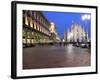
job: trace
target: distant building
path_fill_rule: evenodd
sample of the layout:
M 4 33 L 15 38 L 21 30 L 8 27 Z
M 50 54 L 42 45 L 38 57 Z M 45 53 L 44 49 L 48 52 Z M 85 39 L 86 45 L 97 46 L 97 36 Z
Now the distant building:
M 65 32 L 64 36 L 64 40 L 68 42 L 88 42 L 89 40 L 89 38 L 87 32 L 85 32 L 85 31 L 82 27 L 81 25 L 74 23 L 73 23 L 70 29 L 71 30 L 67 30 L 69 31 Z
M 56 27 L 54 23 L 52 22 L 50 23 L 51 25 L 49 29 L 51 33 L 51 39 L 55 42 L 61 41 L 60 40 L 60 38 L 57 32 L 56 31 Z
M 56 27 L 54 23 L 52 21 L 50 24 L 50 28 L 49 29 L 51 33 L 56 33 Z

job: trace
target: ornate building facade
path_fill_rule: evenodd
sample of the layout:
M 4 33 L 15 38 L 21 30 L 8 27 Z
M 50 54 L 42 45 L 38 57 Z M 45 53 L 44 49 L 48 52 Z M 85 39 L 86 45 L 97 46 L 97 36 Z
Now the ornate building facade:
M 43 12 L 38 11 L 24 10 L 23 11 L 23 45 L 32 45 L 36 43 L 45 43 L 50 41 L 50 38 L 51 34 L 49 29 L 50 25 L 49 21 L 48 21 L 42 13 Z
M 38 43 L 51 43 L 60 41 L 60 38 L 57 32 L 56 33 L 56 28 L 54 23 L 53 22 L 49 22 L 42 12 L 40 11 L 35 11 L 27 10 L 23 10 L 23 46 L 27 46 L 34 45 Z
M 70 42 L 88 42 L 89 40 L 88 33 L 86 32 L 85 31 L 82 27 L 81 25 L 74 23 L 73 23 L 71 27 L 71 29 L 64 33 L 66 34 L 64 34 L 65 38 L 64 36 L 65 41 Z

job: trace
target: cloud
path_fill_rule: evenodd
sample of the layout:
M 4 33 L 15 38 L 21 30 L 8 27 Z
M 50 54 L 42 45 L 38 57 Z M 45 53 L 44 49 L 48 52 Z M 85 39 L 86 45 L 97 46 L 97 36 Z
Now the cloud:
M 92 17 L 88 14 L 84 14 L 83 16 L 82 14 L 82 18 L 83 22 L 85 20 L 90 20 L 91 18 Z

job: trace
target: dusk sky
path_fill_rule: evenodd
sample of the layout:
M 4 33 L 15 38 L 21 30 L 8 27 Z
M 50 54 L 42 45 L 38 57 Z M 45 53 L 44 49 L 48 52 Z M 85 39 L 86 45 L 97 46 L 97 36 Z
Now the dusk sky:
M 90 18 L 91 14 L 87 13 L 89 14 L 85 13 L 76 13 L 72 12 L 74 13 L 68 12 L 53 12 L 49 11 L 51 12 L 45 11 L 43 11 L 44 16 L 49 20 L 47 21 L 54 22 L 56 26 L 56 30 L 61 38 L 63 38 L 64 34 L 64 32 L 68 30 L 68 28 L 69 30 L 72 24 L 72 22 L 80 24 L 83 28 L 84 26 L 84 29 L 88 31 L 89 32 L 91 32 L 89 31 L 90 29 L 91 23 L 91 19 Z M 89 33 L 89 37 L 90 37 L 90 33 Z

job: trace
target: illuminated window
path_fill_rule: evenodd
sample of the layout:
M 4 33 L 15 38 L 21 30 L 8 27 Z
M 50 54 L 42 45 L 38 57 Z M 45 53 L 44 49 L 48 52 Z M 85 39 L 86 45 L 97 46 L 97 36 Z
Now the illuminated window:
M 26 43 L 26 39 L 23 39 L 23 43 Z
M 27 43 L 31 43 L 30 39 L 27 39 Z
M 42 33 L 42 27 L 40 25 L 40 30 Z
M 43 27 L 41 28 L 42 30 L 43 33 Z
M 25 24 L 28 25 L 28 18 L 29 17 L 25 16 Z
M 34 28 L 33 27 L 32 18 L 30 18 L 30 27 Z
M 36 29 L 36 22 L 34 22 L 34 29 Z
M 39 32 L 40 30 L 40 24 L 39 26 Z
M 36 31 L 37 29 L 37 22 L 36 24 Z
M 41 29 L 41 33 L 42 31 L 42 26 L 40 27 Z
M 39 25 L 37 27 L 39 32 Z
M 43 29 L 43 34 L 44 32 L 44 27 Z

